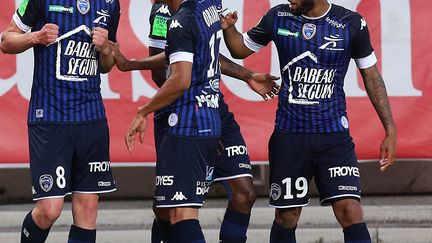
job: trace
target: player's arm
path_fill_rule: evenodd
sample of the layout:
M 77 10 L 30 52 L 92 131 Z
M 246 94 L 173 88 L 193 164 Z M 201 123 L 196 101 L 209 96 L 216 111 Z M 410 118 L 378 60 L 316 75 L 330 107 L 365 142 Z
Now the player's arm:
M 360 72 L 363 78 L 366 90 L 371 101 L 384 127 L 386 132 L 386 136 L 384 140 L 381 145 L 380 152 L 380 160 L 381 170 L 384 171 L 385 170 L 394 163 L 395 156 L 396 152 L 396 148 L 397 130 L 393 118 L 390 105 L 388 98 L 386 89 L 385 84 L 375 64 L 374 66 L 364 69 L 360 69 Z
M 165 69 L 166 59 L 165 53 L 160 51 L 160 53 L 146 58 L 141 60 L 127 59 L 120 50 L 119 44 L 111 42 L 111 50 L 113 54 L 115 63 L 119 70 L 124 72 L 128 71 L 139 70 L 158 70 Z
M 134 139 L 137 133 L 139 133 L 139 139 L 142 144 L 144 141 L 144 135 L 147 125 L 147 118 L 148 114 L 161 109 L 172 103 L 180 97 L 191 85 L 192 67 L 192 62 L 180 61 L 181 62 L 176 62 L 170 65 L 171 75 L 165 82 L 155 95 L 150 100 L 147 104 L 139 108 L 137 113 L 130 127 L 125 139 L 126 144 L 129 151 L 132 152 L 134 145 Z
M 231 54 L 234 58 L 243 59 L 260 50 L 267 45 L 272 39 L 271 29 L 272 29 L 273 14 L 273 10 L 269 10 L 266 14 L 259 22 L 258 25 L 253 28 L 246 33 L 242 34 L 236 29 L 235 24 L 238 19 L 237 12 L 227 14 L 225 17 L 221 16 L 221 24 L 223 29 L 224 39 L 227 46 Z
M 248 48 L 244 43 L 243 35 L 236 28 L 235 24 L 238 20 L 237 12 L 230 13 L 225 17 L 221 16 L 221 22 L 223 30 L 224 38 L 227 47 L 231 54 L 233 58 L 239 59 L 243 59 L 253 54 L 253 51 Z
M 274 81 L 280 78 L 270 75 L 271 74 L 256 73 L 232 61 L 226 57 L 220 54 L 221 72 L 224 74 L 233 78 L 245 81 L 255 92 L 262 96 L 265 101 L 269 98 L 272 98 L 278 94 L 280 86 Z
M 164 67 L 160 69 L 151 70 L 153 80 L 159 88 L 163 85 L 166 80 L 166 75 L 165 64 Z M 164 49 L 157 48 L 153 47 L 149 47 L 149 56 L 155 56 L 159 54 L 164 53 Z

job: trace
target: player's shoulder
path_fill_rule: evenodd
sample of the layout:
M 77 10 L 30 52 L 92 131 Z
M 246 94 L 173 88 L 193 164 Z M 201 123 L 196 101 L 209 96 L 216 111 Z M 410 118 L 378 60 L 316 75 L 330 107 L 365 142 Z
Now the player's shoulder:
M 293 16 L 290 11 L 289 5 L 287 4 L 281 4 L 277 5 L 268 10 L 266 14 L 267 17 L 289 17 Z
M 180 8 L 171 18 L 169 24 L 169 30 L 176 29 L 190 29 L 193 25 L 194 27 L 195 19 L 195 14 L 196 6 L 194 2 L 195 1 L 187 1 L 183 3 L 182 4 Z
M 332 3 L 332 7 L 330 20 L 334 20 L 337 23 L 342 23 L 347 24 L 350 29 L 355 30 L 362 30 L 365 26 L 366 28 L 366 23 L 363 17 L 357 12 L 351 10 L 339 5 L 333 4 Z

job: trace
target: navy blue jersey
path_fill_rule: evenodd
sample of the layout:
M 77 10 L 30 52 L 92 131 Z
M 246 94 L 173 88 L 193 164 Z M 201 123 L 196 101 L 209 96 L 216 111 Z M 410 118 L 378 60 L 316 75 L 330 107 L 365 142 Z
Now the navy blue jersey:
M 19 28 L 25 32 L 41 30 L 45 24 L 52 23 L 59 26 L 59 37 L 55 43 L 47 46 L 38 45 L 34 47 L 34 57 L 35 61 L 33 81 L 28 118 L 29 124 L 42 123 L 87 123 L 106 119 L 104 106 L 100 90 L 99 54 L 92 42 L 91 32 L 93 27 L 101 27 L 109 30 L 109 40 L 115 41 L 120 13 L 119 0 L 48 0 L 24 0 L 14 15 L 13 19 Z
M 355 59 L 359 68 L 367 68 L 372 66 L 377 62 L 370 41 L 369 32 L 364 19 L 358 14 L 337 5 L 332 4 L 327 12 L 319 18 L 309 18 L 305 16 L 296 16 L 291 13 L 288 4 L 282 4 L 271 9 L 261 20 L 258 25 L 244 35 L 244 41 L 246 46 L 253 51 L 257 51 L 271 41 L 275 43 L 278 53 L 283 82 L 279 98 L 279 103 L 276 118 L 276 128 L 288 132 L 306 132 L 314 133 L 348 131 L 348 121 L 346 111 L 346 100 L 343 88 L 344 80 L 351 58 Z
M 179 9 L 170 19 L 167 40 L 166 54 L 169 64 L 171 64 L 182 61 L 192 62 L 192 76 L 190 88 L 180 97 L 170 105 L 157 113 L 156 118 L 161 115 L 169 115 L 169 134 L 177 136 L 208 137 L 220 136 L 221 124 L 218 110 L 219 104 L 219 84 L 220 78 L 219 49 L 222 33 L 218 12 L 221 7 L 220 1 L 210 0 L 189 0 L 182 3 Z

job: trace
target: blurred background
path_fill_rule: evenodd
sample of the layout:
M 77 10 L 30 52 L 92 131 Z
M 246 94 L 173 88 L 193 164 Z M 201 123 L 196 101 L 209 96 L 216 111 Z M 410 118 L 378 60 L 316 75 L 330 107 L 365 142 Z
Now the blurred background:
M 378 161 L 380 144 L 384 136 L 384 130 L 367 96 L 360 76 L 354 64 L 350 65 L 345 81 L 350 130 L 356 144 L 356 151 L 360 162 L 366 219 L 373 229 L 374 241 L 379 242 L 432 242 L 432 176 L 432 55 L 428 54 L 432 46 L 432 2 L 421 0 L 330 0 L 329 2 L 357 11 L 365 17 L 371 34 L 371 41 L 378 59 L 378 66 L 385 80 L 396 123 L 398 127 L 398 147 L 396 164 L 385 173 L 379 171 Z M 101 87 L 109 121 L 111 140 L 111 165 L 117 180 L 118 192 L 102 196 L 101 214 L 99 218 L 102 231 L 98 242 L 149 242 L 149 228 L 152 221 L 151 198 L 154 189 L 155 157 L 152 128 L 146 133 L 146 144 L 140 145 L 132 154 L 128 154 L 122 138 L 137 108 L 155 94 L 156 88 L 152 81 L 150 72 L 140 72 L 122 73 L 115 69 L 110 74 L 104 75 Z M 24 215 L 31 207 L 31 186 L 28 162 L 27 109 L 31 85 L 33 65 L 33 54 L 30 50 L 17 56 L 0 54 L 0 242 L 18 242 L 19 228 Z M 221 88 L 226 100 L 240 125 L 253 163 L 256 191 L 261 198 L 256 203 L 249 233 L 249 242 L 266 242 L 274 211 L 267 207 L 268 179 L 267 142 L 273 128 L 277 100 L 264 102 L 243 83 L 224 76 Z M 123 53 L 129 58 L 139 59 L 148 56 L 149 17 L 152 0 L 121 0 L 122 14 L 117 36 Z M 310 207 L 306 208 L 299 229 L 299 242 L 342 242 L 342 234 L 329 208 L 320 208 L 314 197 Z M 237 0 L 223 2 L 225 7 L 239 12 L 240 19 L 236 27 L 241 31 L 246 31 L 255 25 L 268 9 L 287 0 Z M 212 188 L 209 201 L 202 214 L 210 216 L 203 222 L 209 242 L 216 242 L 219 224 L 222 219 L 226 201 L 224 188 L 217 185 Z M 280 75 L 278 57 L 274 46 L 270 45 L 259 53 L 243 61 L 235 61 L 253 70 Z M 0 15 L 0 32 L 6 28 L 21 0 L 2 0 Z M 69 211 L 65 211 L 50 237 L 50 242 L 63 242 L 71 219 Z M 316 189 L 311 182 L 311 193 L 316 196 Z M 228 55 L 227 50 L 223 45 L 222 52 Z

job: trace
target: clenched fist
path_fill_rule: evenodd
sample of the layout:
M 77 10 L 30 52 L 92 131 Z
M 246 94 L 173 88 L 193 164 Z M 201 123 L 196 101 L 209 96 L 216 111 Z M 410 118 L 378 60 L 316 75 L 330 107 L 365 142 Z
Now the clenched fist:
M 104 55 L 108 55 L 110 52 L 110 48 L 108 38 L 108 30 L 105 29 L 100 27 L 96 27 L 93 29 L 92 36 L 92 42 L 96 47 L 97 50 Z
M 59 32 L 59 28 L 58 25 L 49 23 L 47 24 L 45 24 L 41 30 L 34 33 L 37 38 L 37 39 L 36 43 L 40 45 L 48 45 L 54 43 L 58 37 Z

